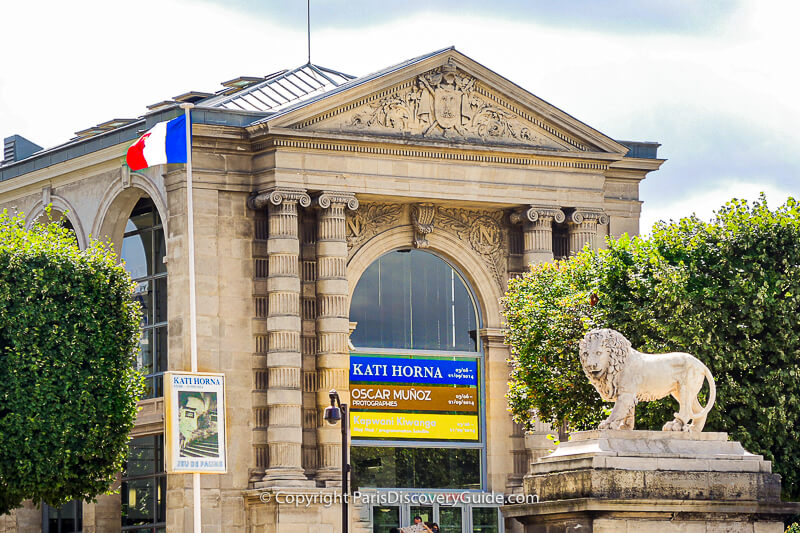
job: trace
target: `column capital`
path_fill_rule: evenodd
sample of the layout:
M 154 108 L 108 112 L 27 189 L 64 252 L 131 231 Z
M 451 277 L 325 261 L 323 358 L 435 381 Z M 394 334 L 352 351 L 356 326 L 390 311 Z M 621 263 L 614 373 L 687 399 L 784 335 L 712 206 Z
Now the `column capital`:
M 316 207 L 326 209 L 330 207 L 334 204 L 340 204 L 347 207 L 347 209 L 355 211 L 359 207 L 359 203 L 354 193 L 334 191 L 323 191 L 315 197 L 314 202 Z
M 564 222 L 566 217 L 565 213 L 558 207 L 553 206 L 530 205 L 529 207 L 520 209 L 512 213 L 510 218 L 512 223 L 516 224 L 526 222 L 535 222 L 541 219 L 551 219 L 558 223 Z
M 261 209 L 271 204 L 276 206 L 280 205 L 284 202 L 297 202 L 303 207 L 309 207 L 311 204 L 311 199 L 304 188 L 275 187 L 264 191 L 260 191 L 248 199 L 248 206 L 253 210 Z
M 581 224 L 585 222 L 589 222 L 594 221 L 599 224 L 608 224 L 609 218 L 602 209 L 582 208 L 576 208 L 570 215 L 569 222 L 573 224 Z

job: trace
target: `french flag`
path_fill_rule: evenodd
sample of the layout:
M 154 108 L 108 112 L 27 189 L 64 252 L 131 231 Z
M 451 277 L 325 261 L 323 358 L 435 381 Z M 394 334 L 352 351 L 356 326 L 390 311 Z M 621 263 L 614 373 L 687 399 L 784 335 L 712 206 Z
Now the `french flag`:
M 132 170 L 138 170 L 159 164 L 176 163 L 187 163 L 187 155 L 186 114 L 166 122 L 158 123 L 139 138 L 127 151 L 127 165 Z

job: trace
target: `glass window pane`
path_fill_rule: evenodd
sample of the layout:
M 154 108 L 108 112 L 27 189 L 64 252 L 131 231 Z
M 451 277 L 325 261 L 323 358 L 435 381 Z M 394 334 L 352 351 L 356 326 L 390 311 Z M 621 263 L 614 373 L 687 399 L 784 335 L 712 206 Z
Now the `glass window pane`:
M 125 262 L 125 268 L 130 274 L 132 278 L 137 279 L 148 275 L 148 265 L 147 261 L 150 254 L 150 241 L 151 235 L 148 233 L 129 236 L 123 239 L 121 257 Z
M 472 509 L 473 527 L 473 533 L 497 533 L 498 529 L 498 515 L 497 508 L 477 507 Z
M 154 323 L 167 322 L 167 277 L 163 277 L 154 280 L 153 282 L 155 287 L 154 296 Z
M 166 272 L 166 264 L 164 263 L 164 259 L 166 251 L 164 233 L 162 229 L 158 229 L 153 231 L 154 250 L 153 257 L 154 264 L 152 266 L 153 268 L 152 273 L 161 273 Z
M 382 506 L 384 507 L 375 506 L 372 510 L 373 533 L 389 533 L 390 529 L 394 527 L 400 527 L 399 520 L 399 507 L 389 506 Z
M 166 476 L 160 476 L 157 480 L 156 509 L 157 509 L 156 516 L 156 522 L 166 522 L 166 483 L 167 481 Z
M 147 329 L 147 330 L 143 330 L 140 339 L 140 348 L 139 353 L 137 356 L 137 369 L 141 371 L 144 374 L 153 374 L 153 329 Z
M 351 448 L 353 475 L 353 486 L 360 488 L 447 488 L 480 489 L 480 449 L 439 448 L 408 448 L 355 446 Z
M 406 250 L 385 254 L 368 267 L 359 281 L 351 301 L 350 320 L 359 323 L 351 337 L 354 346 L 365 347 L 455 351 L 477 351 L 477 317 L 474 303 L 466 283 L 448 263 L 433 254 L 417 250 Z
M 122 526 L 153 524 L 155 521 L 155 514 L 156 480 L 153 478 L 145 478 L 143 479 L 130 480 L 125 483 L 122 493 Z
M 144 198 L 138 202 L 133 211 L 126 226 L 126 232 L 140 230 L 152 227 L 154 223 L 153 213 L 154 207 L 148 198 Z
M 412 519 L 413 524 L 413 517 L 419 516 L 423 522 L 433 522 L 433 507 L 427 506 L 410 506 L 410 515 Z
M 154 329 L 155 341 L 154 367 L 152 372 L 163 372 L 167 370 L 167 342 L 168 340 L 167 327 L 163 326 Z
M 461 507 L 451 507 L 439 506 L 439 524 L 441 533 L 447 532 L 460 533 L 462 530 L 463 519 Z
M 153 322 L 153 292 L 151 289 L 152 285 L 150 281 L 145 280 L 137 283 L 134 290 L 133 299 L 139 303 L 142 315 L 141 324 L 143 326 L 151 325 Z
M 154 436 L 146 436 L 132 439 L 129 444 L 129 453 L 124 474 L 124 477 L 133 477 L 145 475 L 154 474 L 159 470 L 156 469 L 157 463 L 157 457 L 156 442 Z
M 120 492 L 122 501 L 122 526 L 136 526 L 161 525 L 165 522 L 166 506 L 165 502 L 166 494 L 166 478 L 164 474 L 163 451 L 163 435 L 156 435 L 132 439 L 129 444 L 129 452 Z M 148 528 L 140 531 L 152 531 Z

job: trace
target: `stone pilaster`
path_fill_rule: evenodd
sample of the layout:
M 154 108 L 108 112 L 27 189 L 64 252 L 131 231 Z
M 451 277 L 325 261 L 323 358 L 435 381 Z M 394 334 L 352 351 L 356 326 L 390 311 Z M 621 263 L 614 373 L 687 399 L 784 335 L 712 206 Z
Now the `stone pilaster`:
M 310 198 L 303 189 L 276 188 L 251 198 L 251 207 L 258 209 L 266 206 L 268 210 L 267 258 L 268 262 L 266 314 L 267 320 L 267 345 L 266 374 L 268 386 L 266 398 L 267 454 L 267 467 L 260 486 L 282 486 L 308 483 L 302 467 L 302 364 L 300 340 L 301 329 L 298 215 L 298 206 L 306 207 L 310 206 Z
M 569 244 L 569 254 L 574 255 L 580 252 L 587 243 L 590 243 L 591 248 L 597 249 L 597 244 L 596 240 L 598 224 L 608 224 L 608 216 L 601 210 L 577 208 L 570 214 L 568 222 Z
M 349 386 L 348 382 L 349 356 L 348 342 L 349 338 L 348 284 L 346 270 L 348 251 L 347 247 L 345 209 L 357 210 L 358 202 L 353 193 L 323 192 L 314 200 L 318 209 L 317 228 L 317 271 L 316 292 L 318 305 L 316 325 L 317 341 L 317 369 L 318 381 L 317 404 L 319 413 L 330 404 L 328 393 L 330 389 L 336 389 L 343 403 L 349 403 Z M 319 457 L 316 479 L 326 483 L 341 480 L 341 437 L 340 428 L 326 425 L 320 415 L 317 433 L 317 444 Z
M 552 262 L 554 258 L 553 251 L 553 223 L 563 223 L 565 219 L 565 214 L 560 208 L 551 206 L 540 206 L 532 205 L 528 209 L 516 212 L 511 215 L 511 223 L 523 223 L 523 263 L 527 269 L 530 264 L 537 264 L 545 262 Z

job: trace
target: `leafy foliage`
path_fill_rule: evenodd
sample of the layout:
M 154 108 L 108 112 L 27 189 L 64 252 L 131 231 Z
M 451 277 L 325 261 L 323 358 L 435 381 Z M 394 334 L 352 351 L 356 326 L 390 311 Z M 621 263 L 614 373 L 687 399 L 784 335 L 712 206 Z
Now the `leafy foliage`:
M 136 402 L 143 390 L 143 379 L 133 368 L 138 345 L 139 307 L 131 299 L 133 287 L 129 275 L 117 262 L 110 248 L 95 242 L 87 250 L 79 251 L 74 234 L 56 224 L 38 225 L 25 231 L 23 218 L 0 213 L 0 515 L 20 505 L 25 498 L 57 505 L 78 497 L 90 499 L 107 491 L 117 473 L 121 471 L 127 450 L 128 435 L 136 419 Z
M 683 351 L 694 354 L 709 367 L 716 378 L 717 400 L 706 425 L 708 430 L 727 431 L 750 451 L 773 461 L 775 471 L 783 475 L 785 497 L 800 497 L 800 440 L 795 437 L 800 425 L 800 205 L 793 199 L 771 212 L 763 196 L 752 204 L 742 201 L 729 201 L 709 224 L 692 217 L 654 227 L 651 237 L 610 240 L 607 249 L 595 254 L 588 250 L 550 270 L 538 266 L 510 287 L 505 302 L 514 366 L 509 401 L 516 420 L 527 421 L 533 408 L 545 422 L 565 421 L 575 430 L 595 425 L 586 406 L 601 404 L 597 393 L 580 385 L 572 397 L 553 385 L 553 380 L 568 375 L 587 383 L 580 370 L 576 343 L 582 331 L 564 321 L 527 318 L 537 324 L 528 330 L 519 316 L 533 317 L 584 312 L 582 323 L 617 329 L 628 337 L 635 348 L 648 352 Z M 670 398 L 637 406 L 637 428 L 658 429 L 671 417 L 678 404 Z M 544 337 L 558 340 L 564 348 L 562 357 L 552 359 L 553 345 L 536 341 Z M 566 287 L 560 301 L 552 299 L 553 288 Z M 596 294 L 599 302 L 593 307 L 584 304 L 589 294 Z M 557 279 L 542 279 L 542 272 L 558 272 Z M 562 277 L 578 281 L 570 287 Z M 540 369 L 535 374 L 520 367 Z
M 510 408 L 517 421 L 532 429 L 533 420 L 529 413 L 536 411 L 538 419 L 558 428 L 565 421 L 576 429 L 587 429 L 599 423 L 603 416 L 603 402 L 585 377 L 578 356 L 578 343 L 585 333 L 599 324 L 590 303 L 588 275 L 594 270 L 586 266 L 594 262 L 594 257 L 585 255 L 570 261 L 534 265 L 524 277 L 510 280 L 509 289 L 503 301 L 507 325 L 507 341 L 513 349 L 510 390 L 507 396 Z

